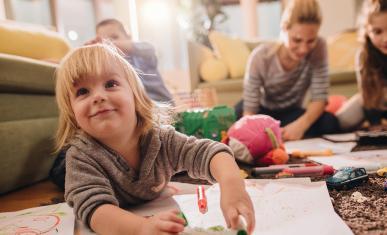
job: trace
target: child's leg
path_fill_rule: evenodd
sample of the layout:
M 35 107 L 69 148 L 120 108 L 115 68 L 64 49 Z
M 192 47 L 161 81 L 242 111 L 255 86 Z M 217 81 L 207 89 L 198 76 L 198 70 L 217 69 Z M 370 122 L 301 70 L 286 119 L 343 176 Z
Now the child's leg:
M 350 98 L 335 114 L 338 119 L 341 131 L 342 130 L 351 130 L 359 126 L 364 119 L 364 115 L 362 105 L 362 99 L 360 94 L 358 93 Z

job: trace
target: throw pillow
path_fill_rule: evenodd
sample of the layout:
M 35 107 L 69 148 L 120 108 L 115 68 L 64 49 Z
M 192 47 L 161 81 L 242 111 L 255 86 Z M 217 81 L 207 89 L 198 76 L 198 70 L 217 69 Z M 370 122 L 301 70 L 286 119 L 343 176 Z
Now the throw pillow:
M 360 42 L 358 42 L 357 37 L 356 31 L 347 31 L 349 32 L 344 32 L 327 39 L 328 45 L 328 55 L 329 67 L 331 72 L 348 71 L 354 71 L 355 67 L 354 63 L 355 61 L 355 56 L 360 47 Z
M 0 53 L 16 55 L 40 60 L 44 60 L 54 62 L 59 62 L 62 57 L 70 50 L 70 46 L 65 39 L 60 36 L 57 32 L 51 31 L 44 28 L 25 24 L 21 24 L 10 21 L 0 22 L 0 38 L 2 39 L 2 43 L 0 43 Z
M 223 60 L 226 64 L 231 78 L 240 78 L 244 76 L 245 69 L 246 65 L 250 52 L 248 47 L 242 40 L 238 39 L 234 39 L 219 32 L 213 31 L 209 34 L 210 41 L 218 57 Z
M 209 57 L 202 62 L 200 66 L 200 75 L 203 80 L 208 81 L 214 81 L 221 80 L 226 78 L 228 74 L 227 66 L 226 65 L 223 61 L 216 58 L 210 57 Z

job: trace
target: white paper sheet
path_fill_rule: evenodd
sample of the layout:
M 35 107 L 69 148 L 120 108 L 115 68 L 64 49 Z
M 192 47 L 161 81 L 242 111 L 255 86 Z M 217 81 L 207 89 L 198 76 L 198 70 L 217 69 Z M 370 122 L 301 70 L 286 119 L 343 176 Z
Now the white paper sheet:
M 319 234 L 323 235 L 334 234 L 348 235 L 352 233 L 348 227 L 340 217 L 336 215 L 331 204 L 329 195 L 324 182 L 310 182 L 310 178 L 297 178 L 295 179 L 267 180 L 246 180 L 247 190 L 252 199 L 256 214 L 256 228 L 254 234 L 266 235 L 285 234 Z M 206 194 L 208 202 L 208 213 L 202 215 L 198 209 L 195 191 L 197 185 L 176 183 L 172 183 L 173 189 L 168 191 L 159 199 L 135 208 L 131 208 L 130 211 L 140 215 L 150 215 L 167 209 L 178 208 L 183 211 L 191 227 L 200 227 L 204 228 L 219 225 L 226 225 L 219 205 L 220 197 L 218 184 L 206 189 Z M 64 203 L 43 207 L 33 208 L 21 211 L 0 214 L 0 234 L 12 234 L 21 227 L 42 233 L 48 231 L 44 234 L 73 234 L 74 228 L 74 218 L 72 210 Z M 75 235 L 89 235 L 94 234 L 77 220 Z M 187 192 L 191 194 L 183 194 Z
M 350 152 L 352 148 L 356 146 L 356 143 L 354 142 L 334 143 L 330 141 L 319 138 L 313 138 L 311 139 L 307 139 L 295 141 L 291 141 L 285 142 L 285 147 L 286 151 L 290 153 L 296 150 L 307 151 L 313 151 L 330 149 L 332 150 L 334 154 L 346 153 Z
M 360 151 L 337 155 L 328 158 L 314 157 L 310 157 L 308 158 L 319 163 L 325 164 L 333 166 L 336 170 L 345 167 L 364 167 L 368 173 L 374 173 L 379 169 L 383 167 L 387 167 L 387 150 L 373 150 L 371 151 Z
M 256 219 L 256 227 L 253 234 L 267 235 L 294 234 L 300 235 L 305 234 L 342 234 L 340 235 L 352 234 L 352 232 L 340 217 L 335 213 L 331 204 L 329 195 L 324 182 L 316 182 L 312 183 L 308 182 L 301 183 L 273 181 L 263 183 L 261 182 L 248 183 L 248 192 L 253 201 Z M 174 198 L 184 213 L 191 227 L 199 227 L 206 228 L 218 225 L 226 226 L 219 204 L 219 197 L 220 199 L 218 184 L 206 190 L 208 205 L 208 212 L 204 215 L 199 212 L 195 202 L 196 198 L 195 195 L 184 195 L 174 196 Z
M 48 206 L 38 207 L 28 209 L 14 212 L 0 213 L 0 234 L 4 234 L 8 235 L 15 234 L 27 234 L 68 235 L 74 233 L 74 219 L 73 210 L 65 203 L 56 204 Z

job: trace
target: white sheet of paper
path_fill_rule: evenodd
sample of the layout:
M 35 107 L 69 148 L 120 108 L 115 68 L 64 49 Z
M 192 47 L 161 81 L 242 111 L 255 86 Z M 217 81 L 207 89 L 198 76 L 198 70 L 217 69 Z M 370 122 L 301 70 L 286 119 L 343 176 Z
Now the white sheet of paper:
M 14 212 L 0 213 L 0 234 L 27 234 L 68 235 L 74 233 L 74 219 L 73 210 L 65 203 L 58 204 L 40 207 L 31 208 Z
M 350 152 L 352 148 L 356 146 L 356 143 L 354 142 L 334 143 L 330 141 L 319 138 L 313 138 L 311 139 L 306 139 L 302 140 L 292 141 L 285 142 L 285 147 L 286 151 L 290 153 L 296 150 L 307 151 L 313 151 L 330 149 L 332 150 L 334 154 L 346 153 Z
M 345 167 L 364 167 L 368 173 L 374 173 L 379 169 L 383 167 L 387 167 L 387 150 L 371 150 L 369 151 L 360 151 L 337 155 L 328 158 L 314 157 L 310 157 L 308 158 L 319 163 L 325 164 L 333 166 L 336 170 Z
M 335 213 L 331 204 L 329 195 L 324 182 L 313 182 L 295 183 L 276 181 L 271 181 L 264 183 L 256 183 L 255 186 L 248 186 L 247 190 L 253 201 L 256 219 L 256 227 L 253 234 L 267 235 L 294 234 L 300 235 L 305 234 L 340 234 L 344 235 L 353 233 L 351 231 L 341 218 Z M 198 211 L 197 206 L 192 202 L 196 200 L 195 195 L 185 195 L 173 196 L 184 213 L 191 227 L 199 227 L 206 228 L 218 225 L 227 227 L 220 208 L 219 201 L 220 196 L 218 184 L 206 190 L 208 205 L 208 213 L 202 214 Z

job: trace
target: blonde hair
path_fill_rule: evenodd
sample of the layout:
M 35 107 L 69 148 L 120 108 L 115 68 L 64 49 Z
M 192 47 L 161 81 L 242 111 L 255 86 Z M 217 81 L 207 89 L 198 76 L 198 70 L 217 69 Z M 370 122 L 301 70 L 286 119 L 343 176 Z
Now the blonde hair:
M 137 130 L 141 135 L 145 135 L 155 125 L 167 124 L 171 123 L 172 117 L 170 114 L 171 108 L 166 104 L 158 104 L 154 102 L 148 97 L 140 80 L 133 68 L 121 55 L 119 50 L 111 44 L 103 43 L 80 47 L 74 50 L 65 57 L 62 61 L 56 72 L 56 98 L 59 109 L 59 126 L 56 135 L 56 152 L 65 146 L 74 135 L 79 128 L 76 122 L 74 113 L 71 106 L 70 97 L 73 90 L 74 83 L 87 76 L 91 76 L 96 77 L 104 72 L 112 64 L 117 65 L 123 72 L 133 92 L 137 122 Z
M 379 109 L 383 99 L 383 88 L 384 82 L 381 76 L 383 76 L 383 71 L 387 74 L 387 67 L 386 56 L 374 46 L 369 37 L 366 29 L 370 22 L 372 16 L 381 12 L 387 13 L 387 0 L 364 0 L 361 13 L 359 17 L 359 36 L 361 41 L 363 42 L 361 54 L 359 60 L 359 67 L 361 79 L 360 89 L 361 88 L 365 107 L 370 108 Z
M 297 23 L 307 23 L 321 25 L 322 20 L 322 16 L 319 4 L 316 0 L 289 0 L 285 7 L 284 11 L 281 18 L 281 29 L 289 29 L 293 25 Z

